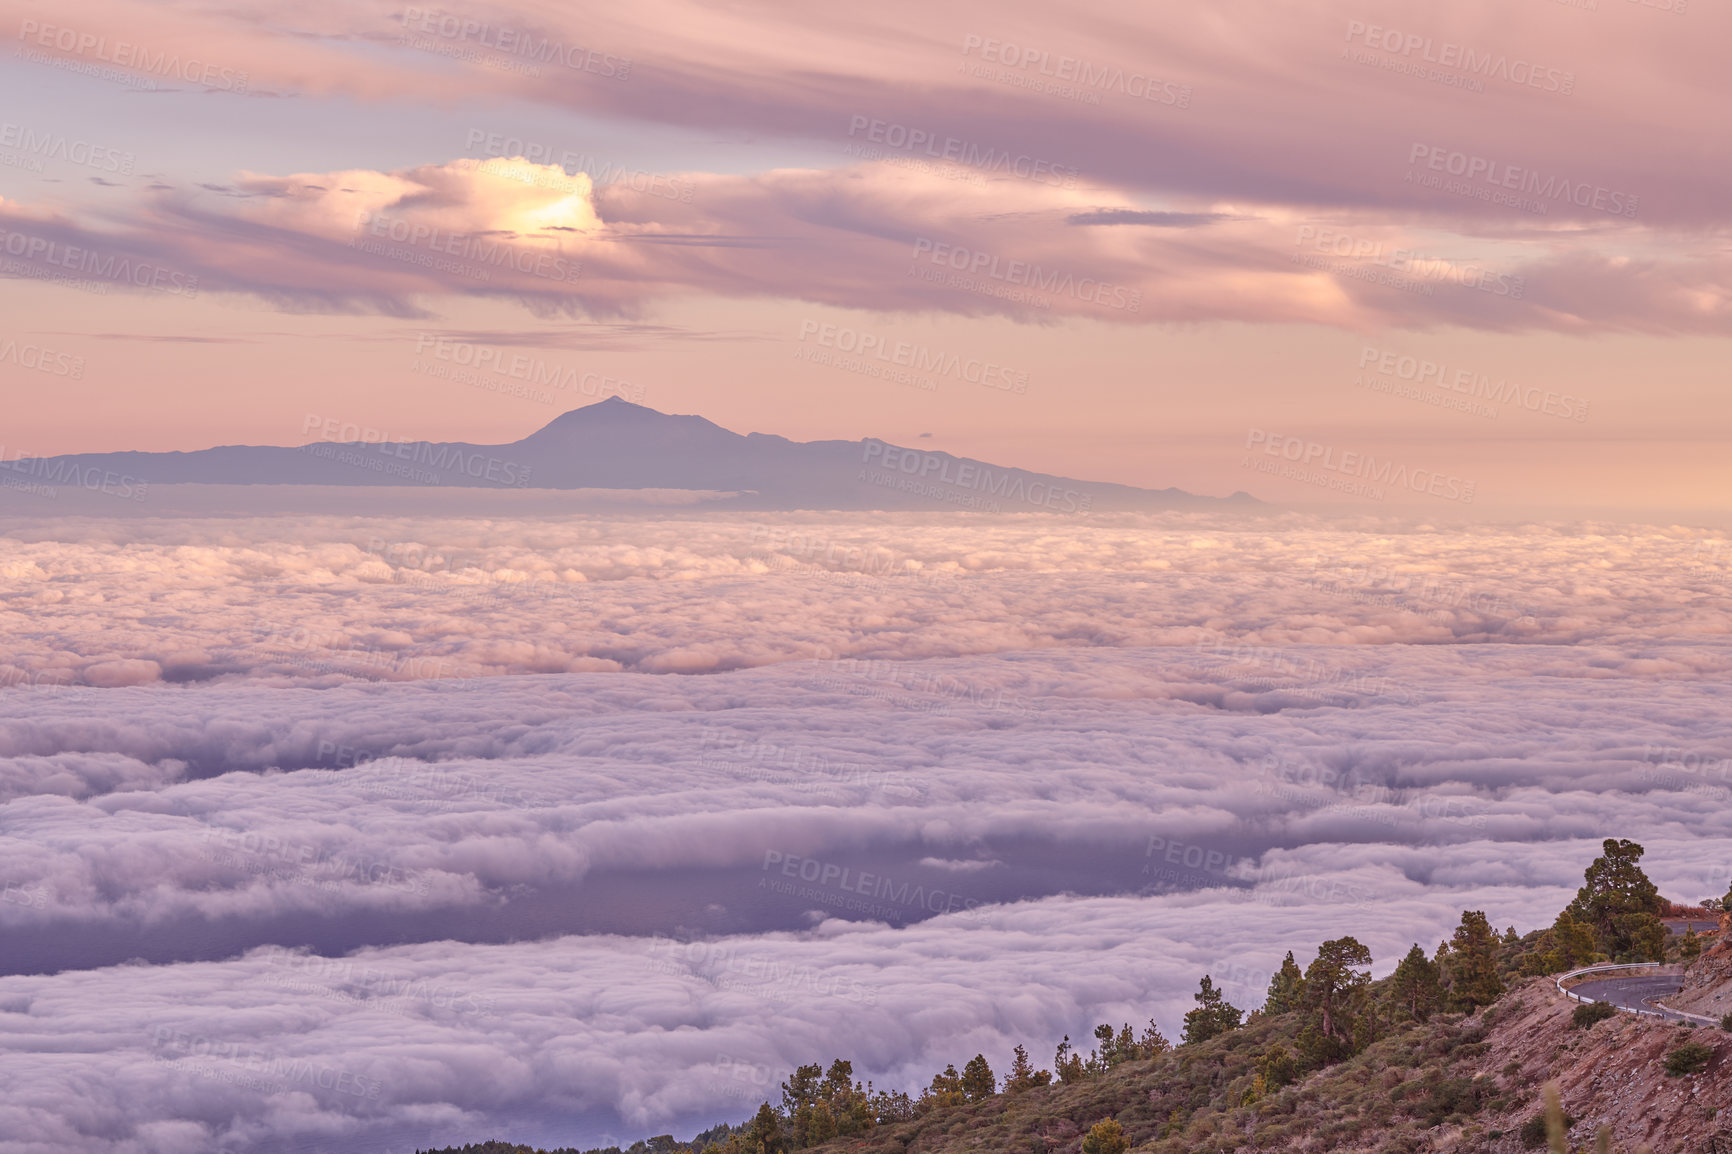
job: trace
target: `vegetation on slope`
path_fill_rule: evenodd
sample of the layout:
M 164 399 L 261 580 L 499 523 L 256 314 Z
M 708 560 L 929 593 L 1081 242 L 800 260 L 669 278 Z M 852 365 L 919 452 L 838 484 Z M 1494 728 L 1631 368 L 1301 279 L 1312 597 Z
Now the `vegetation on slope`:
M 1672 910 L 1639 867 L 1642 846 L 1608 838 L 1575 899 L 1545 931 L 1496 933 L 1483 911 L 1464 911 L 1451 938 L 1429 954 L 1416 943 L 1389 977 L 1373 981 L 1370 951 L 1351 936 L 1324 941 L 1303 971 L 1290 951 L 1269 985 L 1264 1004 L 1245 1015 L 1204 974 L 1175 1048 L 1151 1020 L 1143 1030 L 1100 1024 L 1086 1056 L 1065 1037 L 1056 1048 L 1050 1070 L 1036 1067 L 1020 1044 L 1001 1079 L 981 1055 L 936 1074 L 919 1095 L 875 1090 L 854 1080 L 848 1060 L 799 1067 L 782 1086 L 780 1104 L 763 1103 L 753 1118 L 736 1126 L 717 1126 L 682 1144 L 669 1135 L 585 1154 L 778 1154 L 820 1148 L 855 1154 L 903 1154 L 963 1147 L 991 1151 L 1194 1154 L 1260 1149 L 1376 1150 L 1384 1154 L 1406 1154 L 1435 1148 L 1428 1134 L 1441 1127 L 1475 1142 L 1559 1147 L 1551 1132 L 1568 1123 L 1533 1108 L 1535 1086 L 1514 1061 L 1495 1074 L 1477 1070 L 1498 1017 L 1523 1011 L 1521 998 L 1499 1002 L 1512 983 L 1601 961 L 1665 960 L 1701 949 L 1694 937 L 1673 943 L 1658 918 Z M 1681 1077 L 1703 1070 L 1713 1053 L 1699 1042 L 1684 1042 L 1666 1055 L 1667 1073 Z M 1609 1011 L 1580 1006 L 1569 1029 L 1590 1031 Z M 540 1154 L 492 1142 L 461 1148 L 461 1154 Z M 1499 1129 L 1495 1120 L 1531 1108 L 1520 1128 Z

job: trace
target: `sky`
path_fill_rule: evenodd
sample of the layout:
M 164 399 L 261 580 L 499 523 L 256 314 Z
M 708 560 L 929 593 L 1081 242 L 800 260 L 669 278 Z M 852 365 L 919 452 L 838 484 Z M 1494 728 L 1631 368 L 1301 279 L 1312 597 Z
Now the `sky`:
M 0 4 L 9 51 L 0 87 L 0 227 L 6 230 L 0 365 L 7 455 L 303 442 L 311 414 L 430 439 L 510 442 L 607 389 L 656 408 L 798 439 L 879 437 L 1086 479 L 1307 504 L 1380 504 L 1267 468 L 1269 445 L 1386 456 L 1448 476 L 1472 501 L 1420 493 L 1384 499 L 1461 515 L 1547 509 L 1703 517 L 1724 509 L 1729 483 L 1719 369 L 1727 330 L 1728 144 L 1712 113 L 1727 97 L 1719 53 L 1730 17 L 1714 6 L 1528 1 L 1511 6 L 1327 3 L 1279 14 L 1251 4 L 1071 6 L 1061 21 L 1036 4 L 709 6 L 664 1 L 597 11 L 525 3 L 442 9 L 366 3 L 91 3 L 72 18 L 48 5 Z M 591 396 L 516 394 L 444 372 L 433 350 L 529 354 L 591 382 Z M 899 347 L 1000 366 L 990 384 L 909 370 L 849 350 Z

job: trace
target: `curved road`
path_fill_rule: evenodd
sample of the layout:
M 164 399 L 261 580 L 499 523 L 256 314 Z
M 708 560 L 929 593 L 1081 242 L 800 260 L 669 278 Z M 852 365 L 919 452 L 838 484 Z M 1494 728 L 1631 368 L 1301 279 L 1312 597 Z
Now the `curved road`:
M 1605 1002 L 1627 1009 L 1654 1012 L 1672 1020 L 1683 1020 L 1685 1015 L 1649 1003 L 1648 999 L 1659 998 L 1678 993 L 1682 988 L 1682 976 L 1678 974 L 1622 976 L 1581 982 L 1570 987 L 1570 992 L 1582 998 Z

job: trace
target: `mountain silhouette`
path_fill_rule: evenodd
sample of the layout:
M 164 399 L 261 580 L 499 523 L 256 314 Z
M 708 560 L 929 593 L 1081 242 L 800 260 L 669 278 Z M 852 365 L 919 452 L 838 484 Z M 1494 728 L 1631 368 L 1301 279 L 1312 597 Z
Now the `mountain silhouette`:
M 691 490 L 730 494 L 705 506 L 764 509 L 962 509 L 994 512 L 1136 510 L 1212 507 L 1255 503 L 1243 492 L 1224 498 L 1199 497 L 1175 488 L 1155 490 L 1072 479 L 992 464 L 933 450 L 908 449 L 877 440 L 796 442 L 774 434 L 737 434 L 699 416 L 666 414 L 615 397 L 565 413 L 519 441 L 494 446 L 462 442 L 320 441 L 296 447 L 225 446 L 191 452 L 78 454 L 3 462 L 0 466 L 18 476 L 8 482 L 92 488 L 122 479 L 149 484 L 379 486 L 631 490 Z

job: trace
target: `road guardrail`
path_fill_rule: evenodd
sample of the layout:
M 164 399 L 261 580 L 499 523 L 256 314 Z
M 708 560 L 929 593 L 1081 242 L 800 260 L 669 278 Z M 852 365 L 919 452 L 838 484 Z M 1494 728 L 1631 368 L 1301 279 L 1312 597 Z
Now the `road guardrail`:
M 1656 970 L 1667 963 L 1606 963 L 1581 968 L 1559 976 L 1554 980 L 1558 991 L 1573 1000 L 1585 1003 L 1595 1003 L 1601 1000 L 1578 995 L 1563 985 L 1565 981 L 1591 974 L 1601 974 L 1613 971 L 1642 970 Z M 1618 1010 L 1644 1016 L 1651 1016 L 1664 1019 L 1674 1017 L 1709 1026 L 1717 1024 L 1715 1019 L 1668 1008 L 1664 1011 L 1623 1006 L 1616 1003 L 1606 1002 Z

